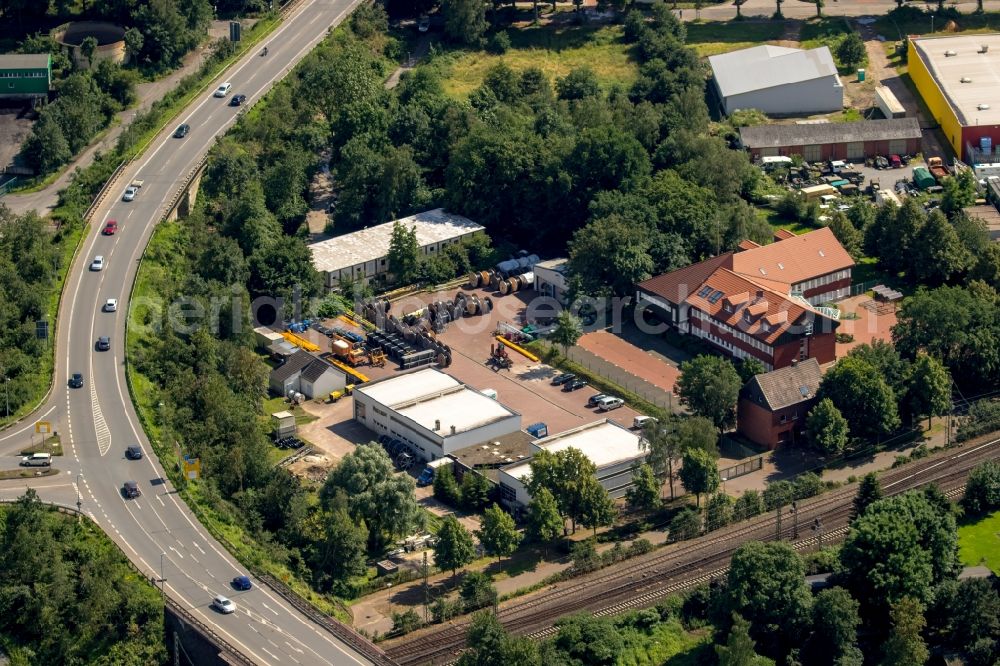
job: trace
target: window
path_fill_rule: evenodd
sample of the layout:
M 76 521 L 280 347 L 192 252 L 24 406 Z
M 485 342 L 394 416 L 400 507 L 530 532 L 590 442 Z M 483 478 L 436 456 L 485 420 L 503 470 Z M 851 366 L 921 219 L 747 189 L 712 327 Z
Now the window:
M 821 159 L 821 145 L 808 145 L 803 147 L 803 160 L 814 162 Z
M 700 297 L 706 297 L 712 290 L 713 289 L 709 286 L 707 285 L 702 287 L 699 291 L 697 295 Z
M 717 290 L 708 297 L 708 303 L 714 304 L 723 296 L 723 292 Z

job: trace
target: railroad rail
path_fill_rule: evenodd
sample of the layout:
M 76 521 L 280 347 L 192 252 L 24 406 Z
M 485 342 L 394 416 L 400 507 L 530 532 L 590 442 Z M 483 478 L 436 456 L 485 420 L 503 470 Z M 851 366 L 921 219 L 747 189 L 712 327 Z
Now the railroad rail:
M 549 636 L 555 619 L 579 611 L 587 611 L 596 615 L 608 615 L 653 605 L 663 598 L 725 574 L 732 554 L 744 542 L 755 540 L 789 539 L 797 549 L 809 548 L 822 539 L 824 543 L 832 543 L 846 536 L 855 493 L 854 485 L 799 502 L 795 513 L 785 512 L 779 522 L 773 512 L 713 532 L 697 539 L 673 544 L 620 565 L 552 586 L 527 598 L 514 601 L 499 609 L 500 620 L 509 632 L 538 638 Z M 968 472 L 982 461 L 1000 457 L 1000 439 L 967 444 L 887 472 L 880 478 L 885 495 L 894 495 L 935 482 L 952 498 L 961 493 Z M 459 621 L 416 633 L 386 644 L 386 653 L 400 665 L 452 662 L 464 647 L 468 621 Z M 815 519 L 821 520 L 822 533 L 802 538 L 798 534 L 811 532 Z

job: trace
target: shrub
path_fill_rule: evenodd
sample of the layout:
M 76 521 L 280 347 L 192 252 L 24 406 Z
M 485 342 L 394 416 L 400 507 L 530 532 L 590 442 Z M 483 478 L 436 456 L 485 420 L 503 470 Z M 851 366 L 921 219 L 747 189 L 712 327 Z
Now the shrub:
M 490 52 L 497 55 L 504 55 L 511 47 L 511 41 L 506 31 L 499 31 L 490 38 L 487 49 Z

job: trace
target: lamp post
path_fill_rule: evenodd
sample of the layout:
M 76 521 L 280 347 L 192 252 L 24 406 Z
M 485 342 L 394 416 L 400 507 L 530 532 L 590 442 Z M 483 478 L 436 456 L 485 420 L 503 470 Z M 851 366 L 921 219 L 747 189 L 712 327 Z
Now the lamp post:
M 933 14 L 931 17 L 931 28 L 932 34 L 935 33 L 934 25 L 935 17 Z
M 82 474 L 78 473 L 76 476 L 76 483 L 77 499 L 76 504 L 78 512 L 81 510 L 82 504 L 80 485 Z

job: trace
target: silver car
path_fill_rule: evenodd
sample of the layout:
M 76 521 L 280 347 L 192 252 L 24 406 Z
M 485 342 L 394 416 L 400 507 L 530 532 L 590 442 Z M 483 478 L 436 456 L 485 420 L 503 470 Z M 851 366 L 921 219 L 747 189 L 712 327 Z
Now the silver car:
M 138 192 L 138 188 L 130 184 L 125 190 L 123 196 L 123 201 L 130 202 L 134 200 Z
M 223 614 L 230 614 L 235 612 L 237 606 L 231 600 L 221 595 L 214 597 L 211 606 L 219 612 Z
M 102 271 L 105 266 L 105 260 L 103 255 L 96 255 L 92 261 L 90 268 L 91 271 Z

